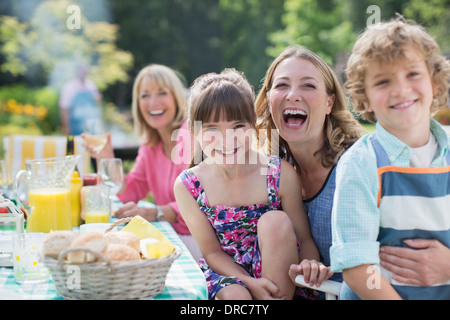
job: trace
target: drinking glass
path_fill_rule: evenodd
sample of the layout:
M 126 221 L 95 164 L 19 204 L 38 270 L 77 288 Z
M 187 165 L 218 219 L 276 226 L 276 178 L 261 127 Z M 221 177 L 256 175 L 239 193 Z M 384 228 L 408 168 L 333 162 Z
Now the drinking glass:
M 0 160 L 0 195 L 6 193 L 8 193 L 7 192 L 9 188 L 9 184 L 8 173 L 5 160 Z
M 98 172 L 100 176 L 103 185 L 110 187 L 110 197 L 113 198 L 120 190 L 122 186 L 123 178 L 123 169 L 122 160 L 118 158 L 112 158 L 108 159 L 100 159 L 98 165 Z
M 12 234 L 12 242 L 14 262 L 13 271 L 15 281 L 19 283 L 32 283 L 45 282 L 49 280 L 49 270 L 45 267 L 40 258 L 40 252 L 42 249 L 43 243 L 45 239 L 46 233 L 21 233 L 21 234 Z
M 88 145 L 98 154 L 105 146 L 107 142 L 107 136 L 104 123 L 102 119 L 98 118 L 94 118 L 90 119 L 87 119 L 84 124 L 84 139 L 87 145 Z
M 103 185 L 97 185 L 84 187 L 83 188 L 84 195 L 82 204 L 84 211 L 85 224 L 96 223 L 109 223 L 110 219 L 110 199 L 109 195 L 110 189 Z

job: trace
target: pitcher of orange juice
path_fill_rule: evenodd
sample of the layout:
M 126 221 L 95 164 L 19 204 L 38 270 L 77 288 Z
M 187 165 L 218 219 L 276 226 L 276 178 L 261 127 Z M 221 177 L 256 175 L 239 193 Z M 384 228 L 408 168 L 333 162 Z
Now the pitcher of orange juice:
M 29 160 L 25 161 L 26 170 L 22 170 L 18 172 L 14 180 L 14 188 L 16 199 L 22 207 L 29 208 L 27 215 L 27 232 L 42 232 L 46 233 L 55 230 L 72 230 L 70 192 L 70 184 L 72 173 L 80 157 L 79 155 L 71 155 L 59 158 L 49 158 Z M 25 189 L 24 197 L 20 192 Z M 24 202 L 28 202 L 27 206 Z

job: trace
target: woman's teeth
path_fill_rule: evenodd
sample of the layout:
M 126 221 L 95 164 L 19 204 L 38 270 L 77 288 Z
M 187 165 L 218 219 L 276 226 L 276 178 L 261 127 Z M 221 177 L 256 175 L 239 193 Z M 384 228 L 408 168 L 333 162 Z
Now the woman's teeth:
M 283 113 L 283 118 L 286 124 L 290 126 L 297 127 L 301 126 L 306 120 L 307 118 L 307 114 L 303 110 L 297 109 L 286 109 Z
M 153 111 L 150 111 L 150 115 L 153 116 L 157 116 L 161 115 L 166 111 L 164 110 L 157 110 Z
M 289 109 L 284 111 L 283 115 L 299 115 L 306 116 L 306 114 L 303 110 L 299 110 L 297 109 L 295 110 Z

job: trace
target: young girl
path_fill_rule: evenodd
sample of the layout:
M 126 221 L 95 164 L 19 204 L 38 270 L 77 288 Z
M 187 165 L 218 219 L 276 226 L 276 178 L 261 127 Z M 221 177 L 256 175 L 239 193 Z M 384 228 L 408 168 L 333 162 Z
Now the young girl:
M 254 108 L 254 92 L 244 76 L 233 69 L 226 69 L 220 74 L 211 73 L 200 77 L 193 84 L 188 104 L 188 122 L 196 142 L 201 148 L 203 161 L 182 173 L 174 184 L 175 196 L 181 212 L 192 234 L 198 243 L 203 254 L 200 265 L 206 276 L 210 299 L 266 299 L 293 298 L 295 287 L 288 275 L 290 265 L 307 258 L 302 264 L 305 276 L 313 282 L 328 270 L 318 263 L 319 255 L 310 233 L 308 221 L 303 208 L 300 183 L 292 166 L 276 156 L 266 158 L 250 146 L 256 122 L 256 116 Z

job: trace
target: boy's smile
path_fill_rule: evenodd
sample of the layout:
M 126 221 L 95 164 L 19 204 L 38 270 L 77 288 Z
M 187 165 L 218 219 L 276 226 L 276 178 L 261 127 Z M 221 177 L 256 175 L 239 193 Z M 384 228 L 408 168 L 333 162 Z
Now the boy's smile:
M 378 62 L 372 62 L 367 69 L 365 81 L 365 87 L 367 99 L 365 105 L 368 110 L 372 111 L 376 114 L 377 120 L 384 128 L 412 147 L 424 145 L 428 141 L 430 112 L 433 96 L 433 90 L 432 81 L 426 64 L 424 58 L 417 55 L 411 48 L 406 48 L 404 54 L 406 59 L 397 61 L 394 65 L 388 65 Z
M 415 100 L 411 100 L 394 104 L 395 105 L 391 105 L 390 108 L 397 109 L 405 109 L 413 106 L 414 103 L 418 101 L 417 99 Z

